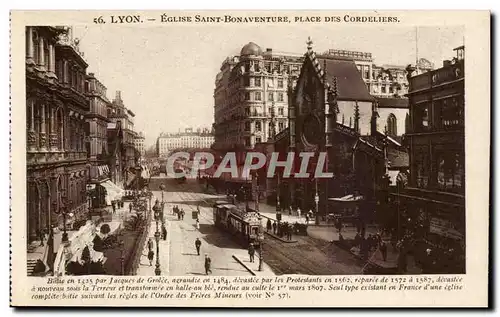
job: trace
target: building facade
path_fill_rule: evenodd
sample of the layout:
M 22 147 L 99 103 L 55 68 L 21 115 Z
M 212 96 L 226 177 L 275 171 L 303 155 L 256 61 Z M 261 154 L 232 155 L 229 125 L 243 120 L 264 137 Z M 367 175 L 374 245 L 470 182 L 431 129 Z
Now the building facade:
M 135 147 L 136 149 L 139 153 L 141 157 L 144 157 L 145 155 L 145 137 L 143 132 L 139 132 L 136 136 L 134 140 Z
M 89 100 L 85 90 L 87 64 L 78 48 L 78 42 L 72 38 L 71 28 L 62 27 L 26 26 L 26 84 L 27 168 L 27 230 L 28 242 L 39 240 L 42 234 L 47 234 L 50 228 L 56 226 L 60 228 L 64 226 L 62 213 L 67 213 L 67 226 L 87 217 L 86 186 L 88 177 L 87 162 L 87 155 L 85 147 L 85 116 L 89 110 Z
M 111 195 L 111 191 L 107 189 L 111 188 L 110 171 L 110 154 L 108 144 L 108 124 L 110 120 L 107 116 L 107 112 L 110 102 L 107 97 L 107 88 L 97 79 L 93 73 L 89 73 L 87 77 L 87 93 L 90 99 L 90 112 L 86 115 L 87 149 L 88 166 L 90 174 L 88 181 L 91 185 L 88 193 L 92 209 L 105 207 L 107 203 L 106 197 Z
M 371 53 L 345 50 L 330 49 L 322 54 L 324 56 L 330 56 L 343 59 L 348 58 L 354 61 L 371 95 L 384 98 L 404 98 L 408 92 L 409 84 L 407 78 L 407 66 L 399 65 L 390 65 L 386 64 L 378 65 L 375 63 Z M 434 69 L 434 65 L 425 58 L 421 58 L 417 61 L 416 66 L 421 73 Z
M 186 149 L 207 149 L 211 148 L 214 143 L 214 138 L 213 134 L 211 130 L 207 128 L 202 129 L 198 129 L 195 131 L 191 128 L 186 128 L 184 132 L 172 133 L 162 133 L 157 139 L 156 148 L 158 156 L 163 157 L 167 156 L 171 151 L 185 148 Z
M 427 266 L 427 273 L 465 273 L 465 148 L 464 115 L 465 111 L 464 96 L 464 46 L 456 48 L 457 56 L 451 61 L 444 61 L 443 67 L 432 71 L 409 78 L 410 86 L 409 93 L 411 130 L 406 133 L 410 151 L 410 175 L 407 187 L 393 195 L 394 209 L 398 210 L 398 219 L 402 219 L 400 230 L 414 232 L 417 247 L 413 254 L 423 266 Z M 426 263 L 429 256 L 436 260 L 437 264 L 429 269 Z
M 134 129 L 134 120 L 135 114 L 125 106 L 121 95 L 121 91 L 116 91 L 116 95 L 112 102 L 108 107 L 108 117 L 110 121 L 108 137 L 116 137 L 120 139 L 120 153 L 116 152 L 115 155 L 120 155 L 121 159 L 120 165 L 121 165 L 120 177 L 124 188 L 128 187 L 132 183 L 136 176 L 136 170 L 137 162 L 140 156 L 135 146 L 135 140 L 137 135 Z M 113 149 L 117 149 L 116 144 Z M 112 165 L 116 168 L 117 164 Z

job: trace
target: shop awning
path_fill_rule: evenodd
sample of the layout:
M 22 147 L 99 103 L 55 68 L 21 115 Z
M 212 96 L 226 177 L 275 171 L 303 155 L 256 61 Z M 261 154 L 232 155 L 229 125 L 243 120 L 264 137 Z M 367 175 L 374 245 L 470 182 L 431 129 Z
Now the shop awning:
M 389 177 L 390 182 L 390 186 L 396 186 L 397 184 L 397 179 L 398 175 L 400 172 L 396 170 L 388 170 L 387 173 Z
M 121 199 L 121 198 L 124 194 L 124 190 L 122 189 L 112 182 L 108 180 L 104 182 L 100 185 L 103 186 L 106 190 L 106 203 L 107 205 L 111 205 L 111 201 Z
M 352 195 L 347 195 L 342 197 L 336 198 L 329 198 L 330 201 L 343 202 L 355 202 L 364 200 L 364 197 L 360 195 L 354 195 L 350 194 Z

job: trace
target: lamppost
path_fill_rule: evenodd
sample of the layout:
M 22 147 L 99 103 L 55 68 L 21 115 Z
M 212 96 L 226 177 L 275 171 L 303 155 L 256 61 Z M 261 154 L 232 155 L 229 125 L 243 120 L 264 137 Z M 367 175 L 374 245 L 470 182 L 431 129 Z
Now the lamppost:
M 63 195 L 59 200 L 59 206 L 57 202 L 53 202 L 54 209 L 56 214 L 62 214 L 63 218 L 63 232 L 61 242 L 64 243 L 68 242 L 68 236 L 66 228 L 66 217 L 68 214 L 68 208 L 71 204 L 72 206 L 72 201 L 67 199 L 64 193 Z
M 149 195 L 149 211 L 151 214 L 152 210 L 152 195 Z
M 92 220 L 92 199 L 94 198 L 92 190 L 92 186 L 89 182 L 86 187 L 86 191 L 88 203 L 88 220 Z
M 160 234 L 158 224 L 158 218 L 156 221 L 156 231 L 154 235 L 155 236 L 156 244 L 156 253 L 157 255 L 156 260 L 155 275 L 159 276 L 160 274 L 161 276 L 161 271 L 159 259 L 159 248 Z
M 262 271 L 262 267 L 264 254 L 263 252 L 264 236 L 264 229 L 262 223 L 262 218 L 259 214 L 259 223 L 260 223 L 258 240 L 259 240 L 259 249 L 260 254 L 259 259 L 259 264 L 258 271 Z
M 280 185 L 280 177 L 278 172 L 277 174 L 277 186 L 276 203 L 276 210 L 278 213 L 281 209 L 280 202 L 280 192 L 281 194 Z
M 161 195 L 162 203 L 163 205 L 164 199 L 164 195 L 165 185 L 163 184 L 160 185 Z
M 319 225 L 319 202 L 318 185 L 318 181 L 316 177 L 316 191 L 314 199 L 316 207 L 315 224 L 318 225 Z
M 91 174 L 91 169 L 92 163 L 91 165 L 90 160 L 87 160 L 88 176 L 88 181 L 86 187 L 86 192 L 88 199 L 88 220 L 92 220 L 91 209 L 92 200 L 93 196 L 92 198 Z
M 122 276 L 125 275 L 124 264 L 124 243 L 123 239 L 119 241 L 120 249 L 120 258 L 121 270 L 121 274 Z

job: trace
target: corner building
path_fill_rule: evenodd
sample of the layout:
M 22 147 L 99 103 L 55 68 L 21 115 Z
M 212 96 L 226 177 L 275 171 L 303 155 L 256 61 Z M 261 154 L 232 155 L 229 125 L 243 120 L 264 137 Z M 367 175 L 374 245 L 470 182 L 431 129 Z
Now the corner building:
M 410 176 L 408 186 L 399 193 L 393 195 L 394 208 L 397 208 L 400 219 L 400 230 L 415 229 L 417 243 L 414 255 L 418 262 L 426 264 L 426 251 L 429 250 L 438 263 L 430 269 L 433 273 L 465 273 L 465 141 L 464 118 L 465 109 L 464 96 L 464 58 L 465 50 L 463 46 L 455 49 L 457 57 L 443 62 L 443 67 L 410 78 L 409 96 L 411 128 L 406 135 L 410 149 Z
M 256 143 L 265 142 L 275 133 L 282 131 L 288 127 L 288 110 L 287 89 L 288 81 L 291 76 L 299 76 L 302 56 L 297 54 L 274 52 L 269 48 L 264 51 L 255 43 L 250 42 L 242 48 L 239 56 L 228 57 L 222 64 L 220 71 L 216 78 L 216 87 L 214 93 L 214 123 L 215 141 L 214 148 L 218 150 L 227 150 L 237 146 L 252 149 Z M 276 123 L 272 124 L 273 116 Z

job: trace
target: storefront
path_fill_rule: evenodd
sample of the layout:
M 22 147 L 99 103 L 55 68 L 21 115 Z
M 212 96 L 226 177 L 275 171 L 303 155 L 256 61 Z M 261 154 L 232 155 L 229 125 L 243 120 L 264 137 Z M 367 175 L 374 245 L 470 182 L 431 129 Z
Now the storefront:
M 432 267 L 427 267 L 427 270 L 433 273 L 439 273 L 456 274 L 465 273 L 465 210 L 462 205 L 420 197 L 400 195 L 400 199 L 404 200 L 400 225 L 400 230 L 411 231 L 415 238 L 415 243 L 413 253 L 417 262 L 422 268 L 432 262 Z

